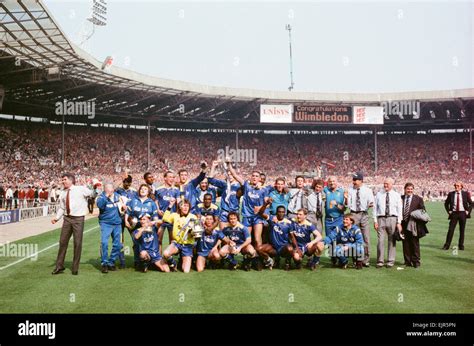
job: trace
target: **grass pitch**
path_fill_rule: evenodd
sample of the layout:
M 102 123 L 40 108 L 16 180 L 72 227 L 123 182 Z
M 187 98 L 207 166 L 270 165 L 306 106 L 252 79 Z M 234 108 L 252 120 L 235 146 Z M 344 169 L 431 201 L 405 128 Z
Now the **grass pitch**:
M 100 273 L 99 247 L 100 235 L 97 218 L 86 221 L 81 264 L 78 277 L 71 275 L 72 239 L 66 259 L 66 272 L 60 275 L 51 276 L 58 248 L 59 229 L 15 242 L 20 243 L 37 244 L 40 252 L 36 261 L 14 257 L 0 257 L 0 279 L 2 290 L 0 297 L 0 313 L 474 313 L 474 281 L 473 277 L 474 253 L 474 220 L 468 220 L 464 251 L 441 251 L 449 224 L 442 203 L 427 203 L 428 211 L 434 220 L 428 224 L 431 233 L 421 240 L 422 267 L 417 270 L 412 268 L 397 270 L 397 266 L 402 267 L 403 257 L 401 243 L 397 243 L 397 260 L 394 268 L 375 269 L 376 235 L 372 228 L 371 257 L 371 267 L 361 270 L 332 268 L 329 259 L 322 257 L 319 269 L 313 272 L 307 269 L 286 271 L 277 269 L 251 272 L 222 270 L 206 270 L 201 273 L 164 273 L 149 271 L 145 274 L 133 271 L 133 256 L 127 255 L 128 268 L 105 274 Z M 131 246 L 131 239 L 126 232 L 126 245 Z M 457 245 L 458 229 L 452 245 Z

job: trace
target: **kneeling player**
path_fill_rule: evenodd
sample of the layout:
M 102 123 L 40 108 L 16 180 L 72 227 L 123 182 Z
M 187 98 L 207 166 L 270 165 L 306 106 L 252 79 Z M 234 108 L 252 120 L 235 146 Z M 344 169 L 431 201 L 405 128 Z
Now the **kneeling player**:
M 264 260 L 264 264 L 270 271 L 273 267 L 274 261 L 272 257 L 280 256 L 286 258 L 285 266 L 285 270 L 289 270 L 292 255 L 294 250 L 291 244 L 289 244 L 289 234 L 292 229 L 292 222 L 285 217 L 286 213 L 286 208 L 281 205 L 276 208 L 276 216 L 264 214 L 266 208 L 274 202 L 270 197 L 266 202 L 264 206 L 261 207 L 259 213 L 269 224 L 269 232 L 270 244 L 263 244 L 257 249 L 258 253 Z
M 300 269 L 303 258 L 305 255 L 310 256 L 314 255 L 309 264 L 309 268 L 314 271 L 319 263 L 320 256 L 324 249 L 324 242 L 322 241 L 322 237 L 319 231 L 310 222 L 306 220 L 307 213 L 307 209 L 298 209 L 296 216 L 296 220 L 293 220 L 293 229 L 290 234 L 294 249 L 293 254 L 293 259 L 296 264 L 296 268 Z M 311 240 L 311 235 L 315 236 L 313 240 Z
M 206 215 L 204 223 L 204 232 L 201 237 L 197 241 L 197 246 L 196 244 L 197 251 L 196 268 L 198 272 L 202 272 L 206 265 L 206 258 L 213 263 L 219 262 L 221 258 L 219 252 L 218 247 L 221 243 L 221 241 L 224 237 L 222 233 L 217 229 L 215 224 L 213 215 Z
M 230 261 L 230 269 L 234 270 L 237 269 L 237 260 L 233 257 L 241 252 L 244 256 L 244 270 L 249 271 L 251 266 L 250 263 L 251 261 L 255 262 L 257 258 L 257 254 L 254 248 L 251 244 L 251 236 L 247 228 L 238 222 L 238 214 L 235 212 L 229 212 L 228 217 L 228 223 L 230 224 L 221 231 L 224 236 L 223 242 L 226 243 L 219 251 L 220 256 L 225 260 Z
M 176 201 L 175 199 L 172 199 L 169 204 L 168 208 L 163 216 L 163 222 L 167 222 L 173 225 L 173 240 L 163 253 L 163 257 L 167 260 L 171 271 L 177 271 L 176 264 L 173 255 L 180 253 L 182 261 L 182 269 L 184 273 L 188 273 L 191 268 L 193 252 L 193 247 L 195 240 L 193 234 L 193 225 L 198 221 L 196 216 L 190 212 L 191 208 L 190 202 L 186 199 L 180 202 L 176 213 L 171 213 L 170 211 Z
M 324 240 L 325 245 L 332 245 L 332 256 L 337 258 L 339 261 L 339 266 L 344 269 L 346 269 L 348 265 L 348 257 L 352 257 L 355 265 L 356 269 L 362 269 L 363 267 L 362 260 L 364 256 L 364 242 L 362 233 L 358 226 L 354 224 L 354 218 L 350 213 L 343 216 L 343 227 L 341 230 L 338 226 L 336 229 L 332 230 Z
M 137 242 L 139 249 L 139 255 L 142 265 L 142 271 L 146 272 L 150 263 L 154 265 L 161 271 L 165 272 L 169 272 L 170 270 L 168 265 L 161 256 L 159 252 L 158 241 L 158 236 L 155 228 L 152 224 L 150 219 L 150 215 L 146 214 L 142 214 L 140 217 L 140 221 L 141 227 L 137 229 L 132 233 Z

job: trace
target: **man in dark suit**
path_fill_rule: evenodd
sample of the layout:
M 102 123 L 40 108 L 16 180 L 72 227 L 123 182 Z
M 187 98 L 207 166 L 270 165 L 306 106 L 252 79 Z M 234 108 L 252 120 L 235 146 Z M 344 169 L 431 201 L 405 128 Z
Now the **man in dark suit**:
M 405 266 L 411 266 L 415 268 L 420 267 L 420 252 L 419 239 L 425 236 L 428 232 L 425 222 L 418 220 L 411 220 L 412 224 L 409 224 L 411 216 L 410 215 L 414 210 L 425 209 L 423 198 L 414 194 L 414 185 L 409 182 L 405 184 L 404 190 L 405 194 L 401 196 L 403 204 L 403 218 L 401 223 L 403 235 L 404 235 L 403 244 L 404 262 Z
M 473 202 L 470 193 L 462 190 L 463 186 L 462 182 L 458 181 L 454 184 L 455 191 L 451 191 L 448 195 L 445 201 L 445 209 L 449 215 L 448 219 L 450 220 L 446 241 L 442 249 L 447 251 L 450 247 L 456 225 L 459 221 L 460 236 L 458 246 L 459 250 L 464 250 L 464 238 L 466 222 L 467 218 L 470 218 L 470 214 L 473 207 Z

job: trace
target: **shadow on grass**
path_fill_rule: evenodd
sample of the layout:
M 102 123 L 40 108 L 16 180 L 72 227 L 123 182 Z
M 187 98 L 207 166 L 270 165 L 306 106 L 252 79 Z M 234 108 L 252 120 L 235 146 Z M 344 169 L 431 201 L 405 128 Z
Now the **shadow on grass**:
M 444 244 L 444 243 L 442 244 L 420 244 L 420 247 L 430 248 L 442 250 L 442 248 Z
M 438 258 L 445 260 L 453 261 L 464 262 L 471 264 L 474 264 L 474 259 L 466 258 L 458 256 L 451 255 L 449 256 L 435 256 Z

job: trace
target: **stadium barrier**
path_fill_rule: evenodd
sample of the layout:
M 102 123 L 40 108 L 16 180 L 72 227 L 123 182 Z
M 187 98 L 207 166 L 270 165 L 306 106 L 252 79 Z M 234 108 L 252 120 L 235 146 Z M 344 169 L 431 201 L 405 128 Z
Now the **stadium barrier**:
M 55 214 L 57 210 L 58 206 L 58 204 L 46 204 L 44 205 L 39 207 L 25 208 L 19 209 L 20 215 L 20 221 L 46 216 Z
M 19 220 L 19 210 L 17 209 L 13 210 L 3 211 L 0 211 L 0 225 L 12 223 L 20 221 Z

